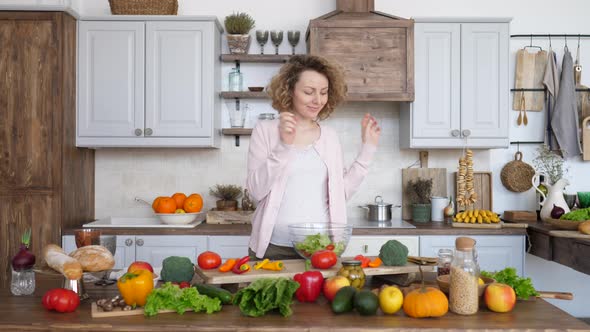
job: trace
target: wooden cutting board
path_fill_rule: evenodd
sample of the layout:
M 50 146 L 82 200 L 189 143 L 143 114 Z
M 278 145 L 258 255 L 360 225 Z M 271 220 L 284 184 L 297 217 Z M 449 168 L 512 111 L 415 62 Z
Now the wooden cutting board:
M 408 186 L 408 181 L 415 180 L 418 178 L 433 179 L 432 196 L 438 196 L 447 197 L 447 173 L 446 168 L 407 168 L 402 170 L 402 219 L 407 220 L 412 220 L 412 207 L 413 201 L 409 199 L 405 193 Z
M 523 223 L 505 223 L 503 222 L 487 224 L 485 223 L 480 224 L 478 223 L 466 223 L 452 222 L 452 227 L 459 228 L 490 229 L 513 228 L 527 228 L 529 224 Z
M 476 203 L 468 207 L 470 209 L 481 209 L 493 211 L 492 172 L 487 172 L 475 171 L 474 174 L 474 189 L 477 194 L 478 198 Z M 457 172 L 454 172 L 455 180 L 455 199 L 457 196 L 458 187 L 457 184 Z M 457 206 L 457 212 L 466 208 L 461 206 Z
M 144 309 L 139 307 L 135 309 L 124 311 L 118 307 L 113 309 L 113 311 L 103 311 L 103 309 L 98 307 L 94 301 L 91 305 L 91 317 L 93 318 L 114 317 L 125 316 L 144 315 Z M 177 313 L 173 310 L 160 310 L 157 314 L 170 313 Z M 193 311 L 191 308 L 185 311 Z
M 293 260 L 283 260 L 284 266 L 282 271 L 255 270 L 253 267 L 256 262 L 250 262 L 251 271 L 241 274 L 236 274 L 231 272 L 221 273 L 217 269 L 209 270 L 202 270 L 197 266 L 195 266 L 195 272 L 208 284 L 223 284 L 251 282 L 259 278 L 270 277 L 281 277 L 292 278 L 295 274 L 300 273 L 305 271 L 305 261 L 302 259 L 295 259 Z M 405 266 L 382 266 L 375 268 L 365 268 L 364 271 L 367 276 L 397 274 L 419 272 L 419 268 L 416 264 L 408 262 Z M 339 261 L 336 265 L 329 269 L 325 269 L 321 270 L 312 268 L 309 270 L 315 270 L 320 271 L 325 278 L 335 276 L 341 267 L 341 263 Z M 434 266 L 422 266 L 422 271 L 427 272 L 434 271 Z
M 586 239 L 590 239 L 590 235 L 581 233 L 581 232 L 574 230 L 551 230 L 553 231 L 549 231 L 549 235 L 557 237 L 574 238 Z
M 589 161 L 590 159 L 590 116 L 584 118 L 582 125 L 582 131 L 583 151 L 583 160 L 585 161 Z
M 516 211 L 506 210 L 508 211 L 504 211 L 503 218 L 504 219 L 508 221 L 515 222 L 521 221 L 524 222 L 536 222 L 537 220 L 537 215 L 535 211 Z

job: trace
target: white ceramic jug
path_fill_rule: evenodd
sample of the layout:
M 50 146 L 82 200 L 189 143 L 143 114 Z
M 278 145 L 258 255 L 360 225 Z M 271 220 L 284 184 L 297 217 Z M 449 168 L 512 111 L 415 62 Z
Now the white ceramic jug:
M 558 206 L 562 208 L 566 213 L 571 212 L 564 198 L 563 193 L 566 186 L 569 185 L 569 181 L 563 178 L 559 180 L 555 183 L 551 185 L 544 183 L 548 190 L 547 196 L 540 190 L 539 190 L 535 184 L 536 181 L 541 174 L 536 172 L 532 179 L 532 184 L 536 191 L 540 193 L 543 198 L 543 202 L 539 204 L 542 206 L 540 213 L 541 220 L 546 220 L 551 218 L 551 212 L 554 206 Z

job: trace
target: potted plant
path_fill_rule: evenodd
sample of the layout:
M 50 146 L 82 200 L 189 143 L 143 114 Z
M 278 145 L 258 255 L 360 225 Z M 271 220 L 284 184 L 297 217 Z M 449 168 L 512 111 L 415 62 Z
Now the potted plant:
M 418 178 L 419 179 L 409 181 L 406 191 L 406 193 L 412 203 L 412 220 L 416 222 L 429 222 L 431 219 L 431 206 L 430 202 L 433 182 L 432 179 L 428 179 Z
M 242 188 L 238 186 L 234 185 L 219 185 L 219 184 L 210 189 L 210 195 L 217 197 L 219 200 L 216 201 L 217 210 L 224 211 L 235 211 L 238 207 L 238 203 L 237 199 L 242 195 Z
M 225 17 L 224 23 L 227 34 L 228 45 L 230 53 L 235 54 L 247 54 L 250 43 L 249 31 L 256 25 L 254 20 L 249 14 L 238 12 Z

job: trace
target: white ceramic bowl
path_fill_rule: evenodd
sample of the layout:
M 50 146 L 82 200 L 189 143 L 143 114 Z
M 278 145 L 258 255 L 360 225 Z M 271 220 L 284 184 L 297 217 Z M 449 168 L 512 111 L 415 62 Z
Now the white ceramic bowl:
M 164 224 L 175 225 L 184 225 L 189 224 L 196 220 L 196 219 L 200 217 L 204 217 L 205 213 L 203 212 L 199 212 L 197 213 L 156 213 L 156 215 Z

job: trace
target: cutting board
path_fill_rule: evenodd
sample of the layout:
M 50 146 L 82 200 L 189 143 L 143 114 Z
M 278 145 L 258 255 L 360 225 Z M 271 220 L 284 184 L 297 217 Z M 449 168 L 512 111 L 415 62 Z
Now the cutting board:
M 405 193 L 408 186 L 408 181 L 419 179 L 417 178 L 433 179 L 432 196 L 438 196 L 447 197 L 447 173 L 446 168 L 407 168 L 402 170 L 402 219 L 407 220 L 412 220 L 412 205 L 414 202 L 410 200 Z
M 113 309 L 113 311 L 103 311 L 103 309 L 98 307 L 94 301 L 91 305 L 91 317 L 93 318 L 116 317 L 125 316 L 144 315 L 144 309 L 139 307 L 135 309 L 124 311 L 118 307 Z M 160 310 L 157 314 L 170 313 L 177 313 L 173 310 Z M 185 311 L 193 311 L 191 308 Z
M 524 222 L 536 222 L 537 220 L 537 215 L 535 211 L 516 211 L 506 210 L 508 211 L 504 211 L 503 217 L 506 221 L 517 222 L 521 221 Z
M 590 116 L 584 118 L 582 125 L 583 147 L 583 160 L 588 161 L 590 161 Z
M 452 227 L 458 228 L 462 228 L 485 229 L 490 229 L 513 228 L 527 228 L 529 224 L 523 223 L 505 223 L 503 222 L 487 224 L 485 223 L 480 224 L 478 223 L 466 223 L 452 222 Z
M 474 174 L 474 189 L 477 194 L 478 198 L 476 203 L 467 207 L 470 209 L 481 209 L 493 211 L 492 174 L 492 172 L 479 172 L 475 171 Z M 455 180 L 455 199 L 457 196 L 457 192 L 458 188 L 457 183 L 457 172 L 454 172 Z M 460 211 L 466 208 L 463 206 L 457 206 L 457 211 Z
M 305 271 L 305 261 L 302 259 L 295 259 L 293 260 L 283 260 L 284 266 L 283 271 L 256 270 L 252 268 L 251 271 L 241 274 L 236 274 L 231 272 L 221 273 L 217 269 L 209 270 L 203 270 L 195 265 L 195 272 L 208 284 L 224 284 L 250 282 L 260 278 L 269 277 L 282 277 L 291 278 L 296 274 Z M 365 268 L 364 271 L 366 276 L 397 274 L 419 272 L 419 268 L 416 264 L 408 262 L 405 266 L 382 266 L 375 268 Z M 323 269 L 321 270 L 312 268 L 309 270 L 315 270 L 320 271 L 325 278 L 335 276 L 341 267 L 341 263 L 339 261 L 336 265 L 329 269 Z M 435 271 L 433 266 L 422 266 L 422 272 Z M 255 262 L 248 263 L 253 267 Z
M 581 233 L 581 232 L 574 230 L 551 230 L 553 231 L 549 231 L 549 235 L 557 237 L 574 238 L 586 239 L 590 239 L 590 235 Z
M 546 51 L 541 51 L 532 53 L 525 49 L 521 49 L 516 52 L 515 79 L 515 88 L 543 88 L 543 79 L 548 57 Z M 543 110 L 544 104 L 544 95 L 542 92 L 516 91 L 513 96 L 513 109 L 519 111 L 523 110 L 532 111 L 539 111 Z

